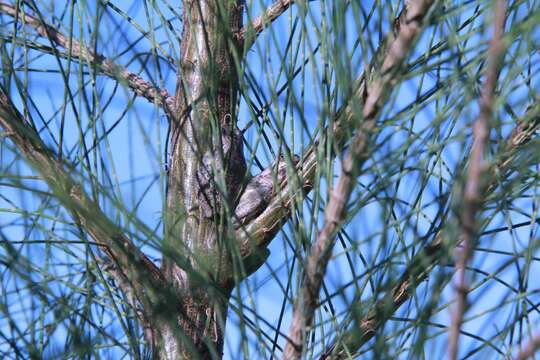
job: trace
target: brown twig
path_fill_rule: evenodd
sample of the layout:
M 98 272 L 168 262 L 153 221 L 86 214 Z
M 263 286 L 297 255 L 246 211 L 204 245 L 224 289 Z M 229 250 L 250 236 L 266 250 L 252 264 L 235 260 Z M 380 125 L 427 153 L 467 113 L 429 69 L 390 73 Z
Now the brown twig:
M 282 14 L 293 4 L 294 0 L 276 0 L 275 2 L 266 8 L 262 14 L 257 17 L 249 24 L 244 26 L 238 33 L 237 37 L 239 41 L 244 42 L 249 34 L 252 38 L 248 40 L 250 40 L 250 45 L 254 42 L 257 36 L 270 24 L 275 20 Z M 248 49 L 250 46 L 248 44 Z
M 311 324 L 317 304 L 318 296 L 337 233 L 340 228 L 344 218 L 346 205 L 355 183 L 356 178 L 360 169 L 369 156 L 368 146 L 381 108 L 389 93 L 398 80 L 396 73 L 409 53 L 417 37 L 421 32 L 425 24 L 426 16 L 434 1 L 417 0 L 408 3 L 405 13 L 405 21 L 400 27 L 395 37 L 389 46 L 381 68 L 379 77 L 366 86 L 366 98 L 362 112 L 362 122 L 352 141 L 349 152 L 342 163 L 342 172 L 335 187 L 331 192 L 330 200 L 325 210 L 324 224 L 315 243 L 312 247 L 305 264 L 303 282 L 295 305 L 287 343 L 284 350 L 283 359 L 296 359 L 301 357 L 307 329 Z
M 470 159 L 461 207 L 460 218 L 461 247 L 456 247 L 456 279 L 455 292 L 456 300 L 452 315 L 449 338 L 448 355 L 451 360 L 457 359 L 459 348 L 459 339 L 460 331 L 466 306 L 468 289 L 465 270 L 467 263 L 471 261 L 478 234 L 478 225 L 476 219 L 477 214 L 483 202 L 485 193 L 483 179 L 486 169 L 485 162 L 483 158 L 486 145 L 489 139 L 489 125 L 494 109 L 494 95 L 498 77 L 502 67 L 506 47 L 503 40 L 504 26 L 506 18 L 506 1 L 498 0 L 495 5 L 494 11 L 493 34 L 489 47 L 485 82 L 482 89 L 479 103 L 480 113 L 473 127 L 473 143 L 470 155 Z
M 164 280 L 161 272 L 150 259 L 145 256 L 100 209 L 98 205 L 87 196 L 81 185 L 74 181 L 67 170 L 65 165 L 60 162 L 57 157 L 43 142 L 35 130 L 29 126 L 15 107 L 2 88 L 0 88 L 0 126 L 4 129 L 5 133 L 17 147 L 22 155 L 37 170 L 59 200 L 88 233 L 118 268 L 126 277 L 141 301 L 149 310 L 154 303 L 159 291 L 163 286 Z
M 125 68 L 100 54 L 96 54 L 71 37 L 67 37 L 56 28 L 42 21 L 42 20 L 6 3 L 0 2 L 0 12 L 10 16 L 16 19 L 23 19 L 23 24 L 33 27 L 40 36 L 48 39 L 53 44 L 69 51 L 72 57 L 83 59 L 92 64 L 96 64 L 98 69 L 104 74 L 125 83 L 133 90 L 136 95 L 146 98 L 150 102 L 162 107 L 169 113 L 173 108 L 173 98 L 168 94 L 167 90 L 156 87 L 138 75 L 129 71 Z
M 441 258 L 444 249 L 442 241 L 442 234 L 439 230 L 434 236 L 432 241 L 425 246 L 422 250 L 412 258 L 407 268 L 399 279 L 382 298 L 375 303 L 367 314 L 358 320 L 342 338 L 340 342 L 348 352 L 353 353 L 374 336 L 381 325 L 385 323 L 399 307 L 414 295 L 414 291 L 429 275 L 433 268 Z M 486 193 L 490 194 L 499 183 L 497 179 L 510 175 L 512 161 L 521 147 L 529 143 L 540 126 L 540 101 L 530 107 L 511 133 L 496 163 L 491 170 L 490 182 L 486 188 Z M 332 358 L 337 360 L 345 355 L 343 350 L 336 351 L 336 344 L 329 346 L 320 359 Z
M 525 360 L 533 357 L 535 354 L 540 348 L 540 334 L 538 334 L 530 338 L 528 342 L 523 349 L 518 354 L 515 358 L 515 360 Z
M 333 117 L 331 122 L 333 126 L 322 131 L 324 135 L 313 143 L 303 154 L 300 162 L 296 167 L 301 190 L 299 190 L 295 182 L 285 179 L 280 185 L 280 191 L 275 194 L 273 198 L 263 212 L 253 220 L 244 225 L 235 232 L 242 258 L 246 258 L 266 247 L 290 215 L 293 202 L 298 198 L 298 191 L 302 191 L 299 197 L 304 197 L 312 188 L 316 175 L 319 162 L 319 150 L 328 148 L 326 141 L 328 140 L 326 134 L 332 133 L 332 147 L 339 152 L 348 140 L 355 122 L 356 112 L 352 104 L 366 98 L 366 75 L 373 72 L 372 68 L 384 58 L 400 27 L 405 21 L 406 12 L 402 11 L 396 19 L 394 29 L 381 44 L 376 54 L 373 58 L 372 63 L 355 81 L 354 92 L 349 100 Z
M 98 260 L 100 266 L 115 282 L 116 286 L 121 290 L 125 297 L 127 302 L 131 307 L 142 325 L 144 335 L 148 345 L 150 345 L 151 349 L 155 349 L 157 345 L 156 342 L 156 337 L 155 330 L 152 326 L 151 318 L 149 320 L 149 313 L 143 306 L 144 302 L 145 301 L 139 298 L 140 293 L 136 291 L 132 284 L 130 282 L 128 277 L 107 257 L 103 257 Z

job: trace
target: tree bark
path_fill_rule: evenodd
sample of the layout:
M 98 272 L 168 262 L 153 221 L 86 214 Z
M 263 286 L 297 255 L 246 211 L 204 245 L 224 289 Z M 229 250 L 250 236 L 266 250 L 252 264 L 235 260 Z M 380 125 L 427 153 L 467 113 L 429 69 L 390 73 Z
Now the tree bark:
M 178 301 L 178 329 L 173 329 L 169 323 L 160 326 L 160 357 L 165 359 L 221 357 L 223 348 L 223 333 L 232 282 L 231 262 L 226 240 L 229 233 L 228 215 L 234 208 L 235 200 L 246 171 L 242 147 L 242 136 L 236 126 L 236 109 L 238 81 L 233 55 L 237 48 L 233 35 L 242 28 L 242 1 L 184 0 L 183 5 L 183 28 L 180 65 L 175 96 L 175 110 L 171 117 L 170 163 L 168 183 L 163 270 L 166 279 L 181 297 Z

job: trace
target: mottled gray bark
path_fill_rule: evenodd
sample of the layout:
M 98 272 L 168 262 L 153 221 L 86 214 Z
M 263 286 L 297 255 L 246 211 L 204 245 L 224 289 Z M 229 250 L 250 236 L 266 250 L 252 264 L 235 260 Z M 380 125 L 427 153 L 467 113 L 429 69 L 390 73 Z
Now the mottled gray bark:
M 263 211 L 272 198 L 278 196 L 276 186 L 285 182 L 285 162 L 281 160 L 251 180 L 240 198 L 241 187 L 247 174 L 242 146 L 243 138 L 236 125 L 237 116 L 235 107 L 238 96 L 237 60 L 247 46 L 245 36 L 249 33 L 251 42 L 263 29 L 266 21 L 271 22 L 287 9 L 292 1 L 275 3 L 250 26 L 242 28 L 243 0 L 184 0 L 182 4 L 183 28 L 177 87 L 174 97 L 109 59 L 88 49 L 39 17 L 21 12 L 21 8 L 0 2 L 0 12 L 20 19 L 53 45 L 68 51 L 71 56 L 94 65 L 99 73 L 125 82 L 134 93 L 161 107 L 169 119 L 171 131 L 167 200 L 165 212 L 165 228 L 162 269 L 157 268 L 99 208 L 69 174 L 69 164 L 62 163 L 60 156 L 46 146 L 18 111 L 4 89 L 0 89 L 0 125 L 25 157 L 43 177 L 62 203 L 78 223 L 98 244 L 109 260 L 100 263 L 103 270 L 112 277 L 141 321 L 147 342 L 153 348 L 153 357 L 164 359 L 195 358 L 218 358 L 222 356 L 224 327 L 231 288 L 238 279 L 232 269 L 231 253 L 237 253 L 235 237 L 248 221 Z M 256 269 L 269 252 L 261 248 L 245 265 L 244 277 Z M 238 200 L 244 201 L 237 207 Z
M 173 329 L 169 323 L 159 327 L 162 337 L 161 358 L 192 358 L 194 350 L 200 358 L 220 357 L 223 349 L 223 331 L 232 280 L 231 261 L 226 243 L 228 231 L 227 212 L 234 208 L 236 198 L 246 172 L 246 167 L 242 147 L 242 135 L 236 128 L 236 103 L 238 88 L 238 81 L 233 55 L 237 48 L 234 35 L 242 28 L 242 1 L 184 0 L 183 5 L 183 26 L 180 62 L 175 100 L 174 113 L 171 118 L 170 162 L 168 182 L 165 248 L 163 267 L 165 278 L 178 292 L 178 329 Z

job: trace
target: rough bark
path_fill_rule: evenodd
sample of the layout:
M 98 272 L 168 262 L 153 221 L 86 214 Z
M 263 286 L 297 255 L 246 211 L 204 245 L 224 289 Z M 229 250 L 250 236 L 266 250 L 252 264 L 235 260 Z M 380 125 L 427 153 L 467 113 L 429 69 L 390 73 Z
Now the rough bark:
M 233 55 L 237 48 L 232 36 L 242 27 L 242 1 L 184 0 L 183 5 L 183 26 L 180 63 L 175 100 L 174 113 L 171 120 L 170 164 L 168 178 L 167 209 L 163 271 L 168 282 L 180 293 L 178 322 L 180 330 L 172 329 L 168 323 L 161 326 L 162 340 L 160 358 L 193 358 L 192 349 L 202 358 L 220 357 L 223 349 L 223 333 L 232 276 L 231 265 L 226 239 L 229 233 L 228 214 L 235 204 L 235 196 L 239 191 L 246 169 L 242 148 L 242 136 L 236 126 L 236 103 L 238 87 L 237 75 Z
M 243 137 L 236 127 L 236 103 L 238 94 L 238 82 L 234 55 L 244 45 L 242 28 L 243 0 L 186 0 L 182 2 L 183 28 L 177 87 L 174 97 L 109 59 L 90 50 L 45 22 L 41 17 L 23 13 L 19 7 L 0 2 L 0 12 L 16 19 L 24 18 L 23 24 L 34 28 L 38 35 L 49 40 L 52 46 L 68 50 L 71 57 L 81 58 L 100 73 L 126 83 L 133 92 L 162 107 L 170 122 L 171 134 L 163 262 L 161 271 L 125 237 L 87 196 L 79 185 L 71 178 L 67 169 L 70 165 L 60 163 L 53 151 L 49 150 L 17 111 L 6 94 L 1 92 L 0 124 L 22 153 L 44 177 L 64 205 L 101 247 L 109 259 L 101 265 L 126 295 L 144 327 L 147 342 L 152 347 L 155 358 L 171 359 L 184 358 L 220 358 L 223 347 L 223 336 L 227 307 L 234 280 L 227 238 L 235 236 L 234 224 L 229 222 L 238 212 L 241 224 L 246 208 L 244 204 L 235 211 L 246 170 L 242 146 Z M 271 183 L 280 184 L 285 180 L 284 163 L 280 163 L 279 169 L 267 169 L 248 184 L 244 199 L 256 194 L 261 206 L 256 212 L 262 211 L 269 198 L 277 192 Z M 262 31 L 256 20 L 252 28 Z M 274 19 L 282 12 L 274 12 L 270 20 Z
M 295 302 L 293 317 L 289 330 L 288 341 L 284 350 L 283 359 L 296 359 L 301 357 L 307 333 L 312 323 L 322 282 L 335 240 L 338 231 L 342 225 L 345 215 L 345 208 L 363 164 L 369 158 L 369 151 L 370 137 L 375 131 L 376 122 L 382 105 L 399 77 L 395 76 L 425 25 L 427 18 L 427 14 L 436 1 L 419 0 L 408 2 L 403 16 L 405 20 L 387 50 L 387 56 L 381 66 L 380 75 L 366 86 L 366 95 L 362 110 L 361 122 L 357 131 L 351 142 L 348 153 L 341 164 L 342 172 L 336 184 L 330 193 L 330 199 L 325 209 L 324 225 L 311 249 L 305 262 L 302 286 L 299 290 L 299 295 Z
M 81 227 L 92 237 L 109 259 L 107 267 L 114 269 L 114 278 L 128 297 L 145 328 L 146 337 L 149 344 L 153 344 L 153 333 L 149 331 L 148 320 L 154 316 L 158 317 L 155 304 L 160 303 L 159 299 L 166 290 L 164 279 L 161 272 L 152 261 L 145 256 L 100 209 L 98 204 L 87 195 L 82 185 L 70 176 L 71 166 L 62 162 L 57 155 L 43 143 L 38 134 L 25 120 L 12 103 L 3 88 L 0 88 L 0 125 L 28 162 L 34 167 L 51 189 L 58 199 Z
M 484 187 L 488 185 L 484 175 L 487 167 L 485 155 L 489 140 L 489 134 L 493 116 L 497 111 L 495 104 L 497 81 L 504 62 L 506 47 L 503 39 L 507 5 L 505 0 L 498 0 L 494 6 L 493 34 L 488 50 L 486 75 L 479 100 L 480 113 L 473 126 L 473 143 L 469 159 L 469 163 L 460 206 L 459 222 L 461 237 L 461 247 L 456 248 L 456 257 L 455 266 L 456 270 L 454 290 L 456 299 L 452 311 L 448 351 L 449 359 L 454 360 L 458 358 L 460 343 L 460 333 L 463 322 L 463 318 L 468 307 L 467 300 L 469 290 L 467 274 L 467 264 L 471 262 L 474 255 L 474 249 L 477 245 L 479 235 L 478 231 L 479 223 L 477 217 L 480 213 L 485 199 L 481 196 L 485 194 Z
M 277 160 L 274 173 L 269 168 L 253 179 L 239 199 L 238 194 L 246 172 L 242 149 L 242 136 L 236 126 L 236 104 L 238 85 L 234 52 L 245 52 L 262 31 L 293 4 L 293 0 L 277 0 L 249 25 L 242 28 L 242 0 L 183 0 L 183 35 L 177 87 L 174 97 L 138 75 L 59 32 L 54 26 L 45 24 L 40 16 L 21 15 L 18 7 L 0 2 L 0 11 L 31 27 L 54 47 L 67 49 L 70 58 L 80 58 L 99 73 L 121 81 L 134 93 L 163 108 L 171 123 L 170 161 L 168 182 L 163 269 L 159 270 L 99 208 L 70 173 L 70 166 L 46 146 L 11 102 L 4 90 L 0 93 L 0 125 L 22 154 L 42 176 L 62 204 L 112 261 L 109 270 L 143 322 L 149 345 L 155 348 L 154 357 L 166 359 L 191 358 L 220 358 L 222 354 L 224 327 L 233 276 L 228 239 L 235 238 L 241 257 L 248 258 L 265 249 L 290 213 L 290 205 L 295 197 L 294 191 L 309 191 L 316 175 L 317 149 L 326 139 L 322 138 L 306 151 L 298 165 L 300 185 L 287 181 L 284 161 Z M 418 284 L 426 278 L 441 256 L 443 244 L 439 232 L 423 251 L 415 257 L 403 275 L 343 339 L 343 348 L 354 351 L 376 334 L 377 330 L 399 306 L 410 298 Z M 496 167 L 486 193 L 498 186 L 496 180 L 510 172 L 517 148 L 530 140 L 540 123 L 537 104 L 530 112 L 531 121 L 521 121 L 512 134 Z M 353 99 L 362 99 L 366 108 L 376 112 L 383 102 L 385 89 L 376 80 L 360 76 Z M 350 102 L 336 113 L 332 123 L 334 149 L 339 151 L 350 138 L 350 130 L 356 121 Z M 406 12 L 396 20 L 394 31 L 384 45 L 392 44 L 410 31 L 418 20 L 415 16 L 407 20 Z M 382 75 L 388 75 L 388 58 L 399 56 L 403 46 L 383 46 L 373 62 L 382 64 Z M 364 151 L 374 121 L 359 128 L 352 147 Z M 300 322 L 289 348 L 298 347 L 311 320 Z M 328 218 L 335 228 L 329 230 L 327 238 L 334 238 L 341 218 Z M 332 347 L 322 356 L 342 356 L 341 348 Z M 525 353 L 534 351 L 540 342 L 534 337 Z M 316 299 L 318 285 L 304 297 L 311 301 Z M 298 357 L 302 350 L 292 349 L 292 357 Z M 374 114 L 366 113 L 364 119 L 374 118 Z M 343 212 L 343 202 L 335 213 Z M 330 253 L 321 247 L 323 256 Z
M 13 6 L 0 1 L 0 13 L 9 15 L 26 25 L 34 28 L 38 34 L 44 38 L 49 40 L 51 44 L 66 49 L 72 58 L 82 58 L 82 60 L 95 68 L 98 72 L 124 83 L 138 96 L 144 97 L 149 101 L 159 106 L 163 107 L 164 111 L 169 112 L 173 102 L 167 91 L 159 88 L 111 60 L 99 54 L 95 53 L 76 40 L 63 34 L 55 27 L 44 22 L 37 16 L 33 16 L 25 12 L 20 12 L 17 6 Z
M 381 298 L 372 305 L 370 311 L 359 319 L 355 319 L 355 323 L 351 327 L 339 341 L 339 349 L 337 344 L 330 345 L 326 351 L 322 354 L 321 359 L 343 359 L 347 357 L 347 353 L 354 353 L 376 335 L 378 331 L 403 304 L 413 296 L 416 288 L 426 280 L 436 265 L 440 264 L 441 260 L 448 249 L 444 243 L 442 235 L 443 223 L 426 246 L 412 258 L 399 280 L 393 283 Z M 513 166 L 519 153 L 519 149 L 527 145 L 534 137 L 540 126 L 540 103 L 534 103 L 529 108 L 526 113 L 518 122 L 502 148 L 497 161 L 489 170 L 491 174 L 489 182 L 485 189 L 485 194 L 491 194 L 499 185 L 501 180 L 509 177 L 516 168 Z

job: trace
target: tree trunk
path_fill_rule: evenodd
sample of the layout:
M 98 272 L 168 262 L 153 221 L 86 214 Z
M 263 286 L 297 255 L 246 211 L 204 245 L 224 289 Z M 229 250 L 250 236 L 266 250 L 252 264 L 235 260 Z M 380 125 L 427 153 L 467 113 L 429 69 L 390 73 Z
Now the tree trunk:
M 242 26 L 242 1 L 184 0 L 183 5 L 183 28 L 181 54 L 176 94 L 175 113 L 171 117 L 170 162 L 168 178 L 167 206 L 163 268 L 166 279 L 179 295 L 178 304 L 177 329 L 169 322 L 158 327 L 159 357 L 164 359 L 221 357 L 223 348 L 223 333 L 232 282 L 231 263 L 226 246 L 229 227 L 226 214 L 230 209 L 234 210 L 234 198 L 228 194 L 236 195 L 246 171 L 242 147 L 242 136 L 236 126 L 236 104 L 238 88 L 238 80 L 232 52 L 238 49 L 233 37 Z
M 177 327 L 172 327 L 176 324 L 164 320 L 157 329 L 158 347 L 153 354 L 155 358 L 171 360 L 182 359 L 221 359 L 223 350 L 223 339 L 228 303 L 228 297 L 214 297 L 203 288 L 192 290 L 192 293 L 181 299 L 182 309 L 177 317 Z

